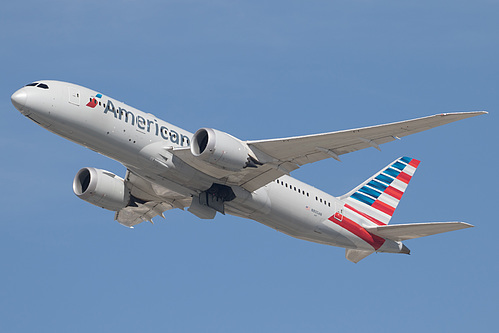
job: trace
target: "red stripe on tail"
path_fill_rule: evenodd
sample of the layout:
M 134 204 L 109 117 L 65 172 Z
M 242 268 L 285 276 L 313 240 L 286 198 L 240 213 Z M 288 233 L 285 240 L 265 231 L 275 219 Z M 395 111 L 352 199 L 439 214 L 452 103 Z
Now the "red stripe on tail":
M 338 213 L 336 213 L 335 216 L 332 216 L 328 219 L 331 221 L 350 232 L 364 241 L 370 245 L 377 251 L 384 243 L 385 239 L 370 233 L 358 224 L 350 219 L 343 216 L 343 217 Z M 342 221 L 337 220 L 342 218 Z
M 386 224 L 360 211 L 347 204 L 345 204 L 344 207 L 364 217 L 370 221 L 376 224 L 381 226 L 386 225 Z
M 392 216 L 395 209 L 387 204 L 379 200 L 376 200 L 371 206 L 371 207 L 381 211 L 382 212 L 387 214 L 390 216 Z
M 389 195 L 398 200 L 400 200 L 403 194 L 403 192 L 391 186 L 389 186 L 389 187 L 385 189 L 384 193 Z
M 412 177 L 408 174 L 403 172 L 399 172 L 401 173 L 395 178 L 399 180 L 400 180 L 405 183 L 408 184 L 410 181 Z
M 419 160 L 414 159 L 413 158 L 409 164 L 410 165 L 416 168 L 419 166 L 420 162 Z

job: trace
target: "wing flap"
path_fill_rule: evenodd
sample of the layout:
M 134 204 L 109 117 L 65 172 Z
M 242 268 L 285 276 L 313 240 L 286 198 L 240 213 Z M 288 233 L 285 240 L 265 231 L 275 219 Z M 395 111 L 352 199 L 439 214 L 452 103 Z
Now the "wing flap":
M 369 232 L 380 237 L 397 241 L 402 241 L 437 234 L 457 230 L 473 227 L 473 225 L 462 222 L 432 222 L 428 223 L 403 224 L 395 225 L 387 225 L 364 228 Z
M 147 202 L 144 204 L 139 204 L 135 207 L 129 206 L 122 209 L 116 213 L 115 219 L 121 224 L 128 227 L 132 227 L 136 225 L 145 221 L 149 221 L 152 222 L 152 219 L 157 216 L 160 216 L 164 218 L 163 213 L 167 210 L 174 208 L 172 204 L 164 202 Z
M 175 208 L 183 209 L 191 204 L 191 198 L 160 185 L 138 176 L 138 173 L 128 169 L 125 179 L 126 186 L 130 192 L 132 199 L 128 206 L 115 213 L 115 220 L 125 226 L 132 228 L 133 226 L 146 221 L 152 222 L 152 219 L 158 216 L 164 218 L 163 213 L 168 210 Z

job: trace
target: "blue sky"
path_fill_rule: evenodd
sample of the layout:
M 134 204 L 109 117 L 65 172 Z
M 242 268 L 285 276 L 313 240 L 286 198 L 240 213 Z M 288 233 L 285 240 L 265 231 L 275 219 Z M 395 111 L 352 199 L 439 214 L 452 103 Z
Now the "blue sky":
M 200 332 L 328 332 L 335 330 L 350 332 L 381 330 L 470 332 L 489 330 L 497 325 L 498 293 L 497 235 L 499 231 L 496 213 L 499 87 L 498 3 L 494 1 L 120 1 L 31 1 L 3 3 L 0 18 L 1 63 L 0 98 L 3 119 L 0 123 L 2 219 L 0 233 L 0 332 Z M 94 166 L 125 175 L 122 165 L 67 141 L 37 126 L 17 112 L 10 102 L 10 95 L 24 84 L 41 79 L 56 79 L 91 87 L 193 132 L 202 127 L 214 127 L 246 140 L 302 135 L 384 123 L 444 112 L 486 110 L 490 114 L 455 123 L 382 146 L 382 152 L 370 149 L 343 156 L 341 163 L 331 159 L 303 167 L 292 175 L 336 196 L 345 193 L 399 156 L 412 156 L 422 162 L 391 223 L 461 220 L 474 224 L 475 228 L 406 242 L 413 255 L 374 254 L 356 265 L 344 259 L 344 250 L 294 239 L 257 223 L 229 216 L 218 216 L 214 221 L 202 221 L 186 211 L 168 211 L 165 219 L 130 230 L 113 221 L 113 214 L 78 199 L 72 192 L 72 178 L 81 167 Z

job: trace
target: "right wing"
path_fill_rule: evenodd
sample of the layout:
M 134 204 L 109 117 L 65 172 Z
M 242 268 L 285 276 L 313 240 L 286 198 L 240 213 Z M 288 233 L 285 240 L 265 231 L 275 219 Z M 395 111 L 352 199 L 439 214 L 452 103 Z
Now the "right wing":
M 125 180 L 125 185 L 130 192 L 131 196 L 131 203 L 126 207 L 116 212 L 115 219 L 121 224 L 128 227 L 133 228 L 133 226 L 142 222 L 148 221 L 152 223 L 152 219 L 157 216 L 164 218 L 163 212 L 175 208 L 183 209 L 190 206 L 192 199 L 151 182 L 139 176 L 128 169 Z
M 143 204 L 140 203 L 135 206 L 128 206 L 118 211 L 115 216 L 115 220 L 116 220 L 121 224 L 128 227 L 133 228 L 134 225 L 147 221 L 152 223 L 152 219 L 157 216 L 164 218 L 163 212 L 170 209 L 174 208 L 172 205 L 166 202 L 157 202 L 151 201 Z

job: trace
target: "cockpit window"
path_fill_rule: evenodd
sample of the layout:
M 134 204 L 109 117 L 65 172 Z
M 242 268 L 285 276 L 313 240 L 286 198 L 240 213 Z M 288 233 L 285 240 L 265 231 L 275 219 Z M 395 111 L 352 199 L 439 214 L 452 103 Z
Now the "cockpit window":
M 34 82 L 26 85 L 27 86 L 35 86 L 39 88 L 45 89 L 49 89 L 48 85 L 43 83 Z

